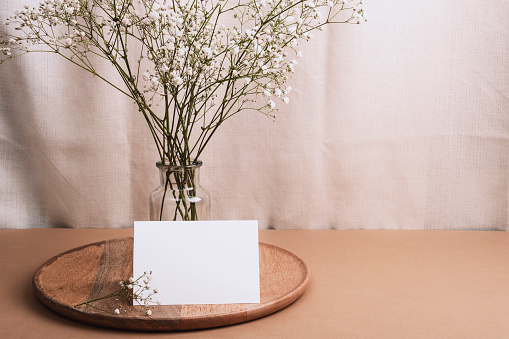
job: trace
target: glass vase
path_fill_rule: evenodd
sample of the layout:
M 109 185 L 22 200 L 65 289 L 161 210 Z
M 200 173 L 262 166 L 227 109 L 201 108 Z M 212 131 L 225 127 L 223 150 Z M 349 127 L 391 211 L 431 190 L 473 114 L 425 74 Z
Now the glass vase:
M 190 165 L 182 166 L 170 165 L 159 162 L 156 164 L 160 173 L 160 185 L 156 190 L 151 193 L 149 201 L 150 209 L 150 221 L 186 221 L 209 220 L 210 216 L 210 198 L 209 194 L 200 184 L 199 180 L 201 161 L 198 161 Z

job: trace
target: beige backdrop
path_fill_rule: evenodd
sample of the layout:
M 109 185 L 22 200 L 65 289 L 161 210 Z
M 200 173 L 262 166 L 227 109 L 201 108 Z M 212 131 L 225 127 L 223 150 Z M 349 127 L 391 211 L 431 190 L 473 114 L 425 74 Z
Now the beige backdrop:
M 509 1 L 452 0 L 446 1 L 370 0 L 366 6 L 369 22 L 363 25 L 339 25 L 315 34 L 316 39 L 307 44 L 292 82 L 291 103 L 280 109 L 275 123 L 256 112 L 239 115 L 225 124 L 203 156 L 202 184 L 212 193 L 212 219 L 258 219 L 261 228 L 414 229 L 506 229 L 508 225 L 509 105 Z M 157 156 L 147 129 L 133 104 L 105 84 L 55 56 L 33 54 L 0 66 L 0 227 L 131 227 L 134 220 L 146 220 L 148 216 L 148 194 L 158 185 Z M 25 3 L 37 4 L 38 0 L 1 0 L 0 20 Z

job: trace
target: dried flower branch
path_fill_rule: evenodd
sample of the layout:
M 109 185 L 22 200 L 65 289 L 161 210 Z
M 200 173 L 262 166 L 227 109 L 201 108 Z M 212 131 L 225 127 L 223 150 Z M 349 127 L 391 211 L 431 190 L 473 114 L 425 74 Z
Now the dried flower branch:
M 112 312 L 112 311 L 93 306 L 92 303 L 102 300 L 113 298 L 117 301 L 120 299 L 135 303 L 146 308 L 145 314 L 149 316 L 153 313 L 149 308 L 152 303 L 153 305 L 153 296 L 158 293 L 158 288 L 152 289 L 148 285 L 151 280 L 152 280 L 151 271 L 147 271 L 135 280 L 132 276 L 128 281 L 120 281 L 119 283 L 120 287 L 115 291 L 107 295 L 75 305 L 75 307 L 86 305 L 98 310 L 115 315 L 121 314 L 122 310 L 122 304 Z M 157 301 L 156 304 L 161 305 L 161 301 Z M 125 308 L 123 311 L 126 312 Z
M 302 57 L 301 43 L 313 38 L 312 32 L 333 23 L 359 23 L 365 20 L 362 0 L 42 0 L 37 8 L 26 6 L 12 15 L 5 24 L 14 28 L 13 32 L 0 34 L 0 62 L 30 52 L 50 52 L 55 53 L 101 79 L 133 100 L 146 121 L 163 164 L 186 166 L 196 162 L 219 127 L 228 119 L 245 110 L 255 110 L 273 118 L 278 102 L 288 104 L 291 87 L 287 83 L 297 64 L 296 58 Z M 105 74 L 98 74 L 96 65 L 101 58 L 108 61 L 118 73 L 123 84 Z M 194 214 L 184 210 L 186 216 Z M 255 100 L 262 97 L 261 104 Z

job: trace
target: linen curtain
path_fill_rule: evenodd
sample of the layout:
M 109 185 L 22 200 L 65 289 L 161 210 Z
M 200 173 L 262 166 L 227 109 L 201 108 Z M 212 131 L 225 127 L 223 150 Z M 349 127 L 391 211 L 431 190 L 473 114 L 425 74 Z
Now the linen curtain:
M 290 229 L 417 229 L 506 230 L 508 226 L 509 106 L 509 2 L 492 0 L 483 1 L 463 0 L 437 1 L 369 0 L 365 5 L 368 22 L 361 25 L 335 25 L 314 34 L 314 39 L 302 46 L 303 54 L 289 83 L 293 88 L 288 105 L 278 104 L 277 118 L 272 120 L 255 111 L 238 115 L 223 125 L 202 156 L 201 183 L 212 195 L 212 219 L 257 219 L 261 228 Z M 53 227 L 95 228 L 132 226 L 134 220 L 148 220 L 148 195 L 158 186 L 157 154 L 148 130 L 135 104 L 111 87 L 55 55 L 34 53 L 0 64 L 0 228 Z M 1 0 L 0 22 L 25 4 L 36 5 L 40 0 Z M 114 72 L 110 65 L 101 63 L 99 72 Z

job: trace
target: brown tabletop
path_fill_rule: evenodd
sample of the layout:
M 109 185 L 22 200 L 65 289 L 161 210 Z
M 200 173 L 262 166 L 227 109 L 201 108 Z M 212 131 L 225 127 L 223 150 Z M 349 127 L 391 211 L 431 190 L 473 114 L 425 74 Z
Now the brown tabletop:
M 46 229 L 10 230 L 2 229 L 0 233 L 0 338 L 107 338 L 111 337 L 154 338 L 172 337 L 181 338 L 509 338 L 509 233 L 501 232 L 360 230 L 355 231 L 307 230 L 260 230 L 260 241 L 280 246 L 301 257 L 310 267 L 311 281 L 304 295 L 293 304 L 277 313 L 251 322 L 215 329 L 177 333 L 150 333 L 122 331 L 90 326 L 67 319 L 47 309 L 35 297 L 31 283 L 33 274 L 40 265 L 51 257 L 72 248 L 93 242 L 133 235 L 133 229 Z

